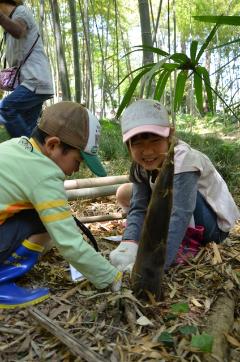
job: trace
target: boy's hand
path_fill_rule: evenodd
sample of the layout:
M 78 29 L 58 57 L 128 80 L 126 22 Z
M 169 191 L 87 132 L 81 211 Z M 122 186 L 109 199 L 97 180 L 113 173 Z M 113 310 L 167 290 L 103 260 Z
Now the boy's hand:
M 120 270 L 116 275 L 112 284 L 111 283 L 111 288 L 113 292 L 116 292 L 120 291 L 122 284 L 122 280 L 123 274 Z
M 128 269 L 129 264 L 133 264 L 135 261 L 138 248 L 138 244 L 135 241 L 131 240 L 126 240 L 128 241 L 122 241 L 117 248 L 110 253 L 109 257 L 112 264 L 113 265 L 121 271 L 124 271 Z

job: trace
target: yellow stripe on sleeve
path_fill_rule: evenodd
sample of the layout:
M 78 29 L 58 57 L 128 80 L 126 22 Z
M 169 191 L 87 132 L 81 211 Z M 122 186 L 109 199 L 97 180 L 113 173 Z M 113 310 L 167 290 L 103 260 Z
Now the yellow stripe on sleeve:
M 41 216 L 41 220 L 46 223 L 54 222 L 57 221 L 65 219 L 71 217 L 71 215 L 70 211 L 63 211 L 65 212 L 61 212 L 49 215 L 43 216 Z
M 63 206 L 68 206 L 66 200 L 62 199 L 57 199 L 59 200 L 54 200 L 42 202 L 34 205 L 37 211 L 40 211 L 52 208 Z

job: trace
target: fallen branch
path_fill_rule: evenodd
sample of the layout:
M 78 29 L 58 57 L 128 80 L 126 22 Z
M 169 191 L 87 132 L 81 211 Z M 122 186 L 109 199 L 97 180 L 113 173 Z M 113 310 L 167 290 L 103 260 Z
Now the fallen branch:
M 228 361 L 228 343 L 226 337 L 232 327 L 234 320 L 234 310 L 235 304 L 234 299 L 227 295 L 223 295 L 217 299 L 212 314 L 208 318 L 207 323 L 207 327 L 205 330 L 205 332 L 214 337 L 212 353 L 207 355 L 203 355 L 203 362 Z
M 124 216 L 120 213 L 112 213 L 114 214 L 102 215 L 95 216 L 83 217 L 79 217 L 80 221 L 84 223 L 102 222 L 103 221 L 119 220 L 124 218 Z
M 75 337 L 71 335 L 58 325 L 52 320 L 37 309 L 33 307 L 29 309 L 29 314 L 33 317 L 47 330 L 55 336 L 64 344 L 68 347 L 71 353 L 77 357 L 80 357 L 90 362 L 104 362 L 105 360 L 98 354 L 92 351 L 89 347 L 78 341 Z
M 106 196 L 115 195 L 116 192 L 120 184 L 116 184 L 112 185 L 102 186 L 96 187 L 84 188 L 80 189 L 68 190 L 66 191 L 69 202 L 80 198 L 93 198 Z
M 64 184 L 65 190 L 71 190 L 75 189 L 88 188 L 100 186 L 127 183 L 129 182 L 129 177 L 126 175 L 123 175 L 119 176 L 111 176 L 95 178 L 77 179 L 69 180 L 65 180 Z

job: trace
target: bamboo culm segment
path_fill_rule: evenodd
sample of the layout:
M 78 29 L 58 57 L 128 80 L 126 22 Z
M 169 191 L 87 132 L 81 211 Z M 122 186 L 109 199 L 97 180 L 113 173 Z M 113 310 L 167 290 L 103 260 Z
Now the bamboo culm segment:
M 172 192 L 173 186 L 174 164 L 173 158 L 174 156 L 174 141 L 172 141 L 168 154 L 160 170 L 155 183 L 155 187 L 152 193 L 150 201 L 144 223 L 140 239 L 138 251 L 131 278 L 131 282 L 132 288 L 136 296 L 147 300 L 150 292 L 157 302 L 163 298 L 163 293 L 162 280 L 165 257 L 169 223 L 172 207 Z

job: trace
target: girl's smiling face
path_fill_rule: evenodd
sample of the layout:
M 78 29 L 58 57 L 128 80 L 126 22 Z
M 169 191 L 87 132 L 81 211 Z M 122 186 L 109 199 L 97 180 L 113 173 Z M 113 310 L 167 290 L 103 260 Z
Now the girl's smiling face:
M 135 136 L 130 139 L 128 144 L 132 159 L 145 169 L 149 171 L 159 168 L 162 164 L 165 158 L 168 151 L 169 145 L 169 138 L 165 138 L 155 134 L 149 133 L 143 133 Z

